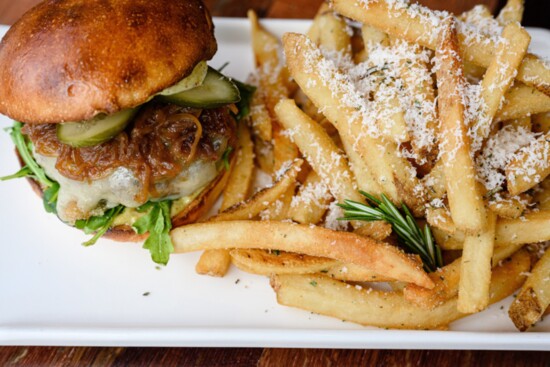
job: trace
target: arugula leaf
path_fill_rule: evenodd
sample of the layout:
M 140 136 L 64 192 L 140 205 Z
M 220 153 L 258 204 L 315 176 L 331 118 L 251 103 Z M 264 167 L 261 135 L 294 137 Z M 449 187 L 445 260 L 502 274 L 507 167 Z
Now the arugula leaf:
M 256 90 L 256 87 L 248 84 L 246 84 L 234 79 L 232 79 L 233 82 L 237 87 L 239 89 L 241 100 L 236 104 L 239 111 L 235 117 L 237 121 L 239 121 L 246 117 L 250 112 L 250 104 L 252 97 Z
M 174 250 L 174 248 L 169 233 L 172 227 L 170 212 L 172 202 L 168 200 L 157 202 L 150 202 L 145 204 L 149 211 L 135 222 L 132 226 L 138 234 L 143 234 L 149 231 L 149 236 L 142 247 L 149 250 L 153 261 L 159 264 L 167 265 L 170 255 Z M 143 205 L 141 208 L 143 210 Z
M 29 141 L 28 143 L 21 131 L 23 124 L 19 122 L 15 122 L 11 129 L 10 134 L 11 138 L 15 145 L 22 159 L 36 180 L 37 179 L 43 186 L 50 187 L 54 186 L 55 182 L 51 180 L 47 177 L 45 172 L 37 163 L 32 155 L 32 145 Z
M 125 206 L 120 205 L 106 211 L 103 215 L 99 216 L 93 216 L 85 220 L 79 220 L 75 222 L 75 227 L 82 230 L 87 234 L 96 233 L 91 239 L 87 241 L 82 244 L 84 246 L 89 246 L 95 244 L 100 237 L 107 232 L 107 231 L 111 226 L 115 218 L 121 213 Z
M 0 181 L 8 180 L 17 178 L 30 177 L 37 181 L 44 187 L 43 194 L 43 204 L 46 212 L 57 214 L 56 208 L 58 192 L 60 187 L 58 183 L 48 178 L 45 172 L 35 160 L 32 151 L 32 143 L 23 135 L 21 131 L 23 124 L 19 122 L 14 122 L 13 126 L 9 129 L 11 138 L 14 143 L 21 158 L 26 163 L 24 167 L 14 174 L 8 176 L 0 177 Z
M 53 182 L 53 185 L 47 188 L 43 191 L 43 204 L 46 211 L 46 212 L 50 213 L 57 214 L 57 199 L 60 186 L 57 182 Z
M 229 65 L 229 62 L 225 62 L 221 67 L 216 70 L 221 73 L 222 73 L 225 68 Z
M 224 152 L 221 159 L 223 165 L 226 170 L 228 171 L 230 168 L 229 156 L 233 149 L 230 145 Z
M 156 204 L 155 203 L 150 201 L 136 208 L 137 211 L 141 213 L 143 213 L 149 211 L 151 207 L 152 207 Z
M 14 174 L 6 176 L 0 177 L 0 181 L 4 181 L 19 178 L 27 177 L 31 177 L 35 178 L 35 177 L 32 172 L 28 166 L 24 166 L 24 167 Z

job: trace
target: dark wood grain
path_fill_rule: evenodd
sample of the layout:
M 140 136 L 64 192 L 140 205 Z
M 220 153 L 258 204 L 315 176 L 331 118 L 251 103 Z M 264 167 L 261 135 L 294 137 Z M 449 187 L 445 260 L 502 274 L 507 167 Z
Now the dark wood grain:
M 549 352 L 468 351 L 374 350 L 304 349 L 279 349 L 223 348 L 121 348 L 65 347 L 1 347 L 0 352 L 0 365 L 5 366 L 114 366 L 199 366 L 256 366 L 260 367 L 281 366 L 421 366 L 428 365 L 442 367 L 467 366 L 529 367 L 548 366 Z
M 0 366 L 177 366 L 367 366 L 420 366 L 424 365 L 437 366 L 547 366 L 550 354 L 541 352 L 435 351 L 359 350 L 278 349 L 220 348 L 145 348 L 39 347 L 0 347 Z M 312 18 L 322 0 L 206 0 L 205 2 L 214 16 L 226 16 L 241 17 L 246 15 L 247 9 L 252 8 L 262 17 L 287 18 Z M 0 0 L 0 24 L 11 24 L 27 10 L 38 2 L 38 0 Z M 470 8 L 477 0 L 423 0 L 422 2 L 439 9 L 444 8 L 457 12 Z M 497 7 L 498 0 L 486 0 L 485 3 L 493 10 Z
M 121 348 L 63 347 L 2 347 L 0 351 L 0 366 L 43 366 L 47 365 L 64 366 L 191 366 L 256 366 L 262 354 L 263 349 L 240 348 Z
M 494 351 L 428 351 L 416 350 L 410 351 L 388 350 L 326 350 L 304 349 L 266 349 L 258 363 L 258 367 L 276 366 L 275 362 L 285 362 L 279 365 L 296 366 L 426 366 L 448 367 L 461 366 L 497 366 L 501 367 L 524 366 L 548 366 L 549 353 L 502 352 Z

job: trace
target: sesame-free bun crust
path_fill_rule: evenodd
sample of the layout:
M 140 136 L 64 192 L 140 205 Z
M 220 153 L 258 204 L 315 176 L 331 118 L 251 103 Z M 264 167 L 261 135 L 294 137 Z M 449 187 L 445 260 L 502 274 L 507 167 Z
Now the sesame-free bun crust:
M 210 15 L 200 0 L 46 0 L 27 12 L 7 33 L 0 45 L 0 113 L 25 123 L 54 123 L 87 120 L 100 113 L 112 114 L 122 109 L 136 106 L 145 102 L 153 95 L 189 75 L 198 62 L 211 59 L 217 48 Z

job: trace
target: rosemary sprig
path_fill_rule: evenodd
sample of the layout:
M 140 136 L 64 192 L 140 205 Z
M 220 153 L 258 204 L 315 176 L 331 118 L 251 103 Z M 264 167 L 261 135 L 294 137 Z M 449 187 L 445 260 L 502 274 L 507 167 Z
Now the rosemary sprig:
M 402 204 L 402 212 L 382 193 L 380 200 L 366 192 L 360 191 L 373 205 L 372 207 L 352 200 L 345 200 L 344 204 L 338 204 L 344 211 L 344 217 L 338 219 L 345 220 L 374 221 L 382 220 L 391 224 L 398 237 L 400 243 L 411 253 L 418 254 L 423 262 L 425 270 L 429 272 L 435 271 L 439 267 L 443 266 L 441 251 L 439 247 L 434 242 L 430 228 L 426 224 L 423 230 L 419 227 L 410 211 L 406 205 Z

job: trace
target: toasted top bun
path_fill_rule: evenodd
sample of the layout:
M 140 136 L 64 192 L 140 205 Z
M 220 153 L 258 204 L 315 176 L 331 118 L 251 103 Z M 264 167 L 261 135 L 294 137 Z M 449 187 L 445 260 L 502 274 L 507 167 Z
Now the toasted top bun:
M 212 58 L 217 48 L 210 15 L 201 0 L 105 0 L 99 1 L 77 0 L 46 0 L 28 12 L 7 32 L 0 45 L 0 112 L 25 123 L 55 123 L 88 120 L 100 113 L 111 114 L 123 109 L 137 106 L 145 102 L 154 94 L 174 84 L 191 73 L 196 63 Z

